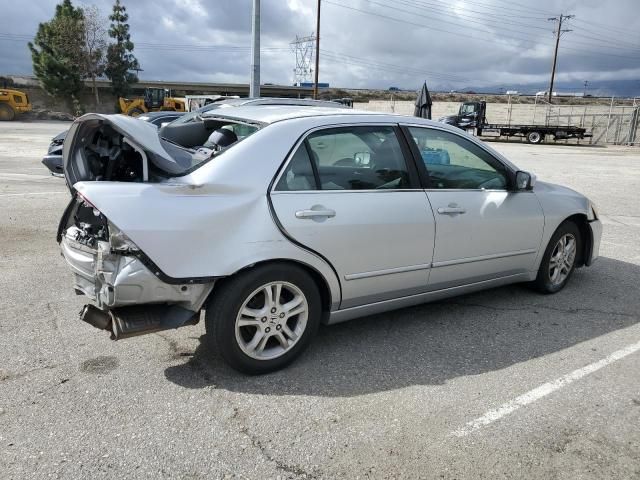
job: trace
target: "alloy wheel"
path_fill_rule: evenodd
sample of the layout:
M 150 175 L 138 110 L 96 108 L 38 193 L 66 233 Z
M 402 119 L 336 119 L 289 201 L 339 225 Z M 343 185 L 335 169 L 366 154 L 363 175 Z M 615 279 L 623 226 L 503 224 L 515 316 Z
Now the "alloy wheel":
M 309 312 L 309 307 L 306 297 L 299 288 L 289 282 L 270 282 L 254 290 L 244 301 L 237 315 L 235 323 L 235 336 L 239 346 L 244 353 L 250 357 L 259 360 L 268 360 L 280 357 L 292 349 L 302 336 L 306 328 Z
M 577 244 L 576 239 L 573 234 L 567 233 L 561 237 L 556 244 L 549 260 L 549 278 L 552 285 L 556 286 L 561 284 L 566 280 L 572 269 L 575 261 Z

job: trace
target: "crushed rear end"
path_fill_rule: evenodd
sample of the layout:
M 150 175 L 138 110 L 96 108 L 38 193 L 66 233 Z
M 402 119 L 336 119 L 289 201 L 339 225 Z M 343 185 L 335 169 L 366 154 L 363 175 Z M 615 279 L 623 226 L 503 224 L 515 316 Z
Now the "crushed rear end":
M 139 183 L 161 183 L 173 180 L 192 165 L 192 155 L 180 148 L 170 154 L 154 126 L 146 122 L 119 115 L 88 114 L 73 123 L 64 142 L 63 153 L 65 176 L 73 198 L 65 211 L 59 225 L 57 238 L 61 251 L 73 274 L 73 284 L 77 295 L 86 295 L 94 303 L 85 305 L 80 314 L 82 320 L 109 332 L 113 340 L 198 323 L 200 311 L 213 286 L 213 279 L 173 278 L 168 276 L 122 231 L 92 204 L 91 200 L 77 190 L 80 181 L 88 185 L 107 181 L 114 186 Z M 131 202 L 137 202 L 141 199 L 131 190 Z
M 116 340 L 128 337 L 198 323 L 199 312 L 213 286 L 213 282 L 199 283 L 184 282 L 166 277 L 137 246 L 86 199 L 77 193 L 67 208 L 59 226 L 58 239 L 62 253 L 73 274 L 73 283 L 76 293 L 88 296 L 95 304 L 86 305 L 81 312 L 81 319 L 98 328 L 110 331 L 112 339 Z

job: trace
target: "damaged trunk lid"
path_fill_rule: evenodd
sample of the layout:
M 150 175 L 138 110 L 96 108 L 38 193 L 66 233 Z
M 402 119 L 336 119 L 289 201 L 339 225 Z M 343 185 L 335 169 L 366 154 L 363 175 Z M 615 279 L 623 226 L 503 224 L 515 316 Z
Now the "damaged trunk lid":
M 67 135 L 63 150 L 64 172 L 68 187 L 74 192 L 73 184 L 84 181 L 156 182 L 184 174 L 193 164 L 193 154 L 188 150 L 163 139 L 158 134 L 157 128 L 151 124 L 135 118 L 122 115 L 108 115 L 91 113 L 81 117 L 73 123 Z

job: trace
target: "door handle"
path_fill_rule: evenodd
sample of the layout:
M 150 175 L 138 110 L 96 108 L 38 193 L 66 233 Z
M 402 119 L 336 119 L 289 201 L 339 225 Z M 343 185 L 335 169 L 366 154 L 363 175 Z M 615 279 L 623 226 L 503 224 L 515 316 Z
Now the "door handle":
M 312 209 L 308 209 L 306 210 L 300 210 L 295 212 L 296 218 L 303 219 L 318 217 L 329 217 L 327 218 L 335 217 L 336 213 L 334 210 L 328 209 L 320 209 L 316 210 Z
M 441 207 L 437 209 L 438 214 L 449 215 L 462 214 L 466 213 L 466 209 L 462 207 L 450 205 L 451 206 L 445 207 Z

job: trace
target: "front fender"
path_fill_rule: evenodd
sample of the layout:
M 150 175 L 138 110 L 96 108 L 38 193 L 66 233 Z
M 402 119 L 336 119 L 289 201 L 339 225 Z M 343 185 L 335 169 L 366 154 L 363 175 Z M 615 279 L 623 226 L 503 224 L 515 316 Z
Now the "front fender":
M 542 207 L 545 221 L 541 244 L 535 265 L 538 269 L 547 246 L 554 233 L 561 224 L 570 217 L 578 215 L 588 218 L 590 211 L 590 202 L 588 198 L 581 194 L 566 187 L 545 182 L 536 181 L 534 191 Z

